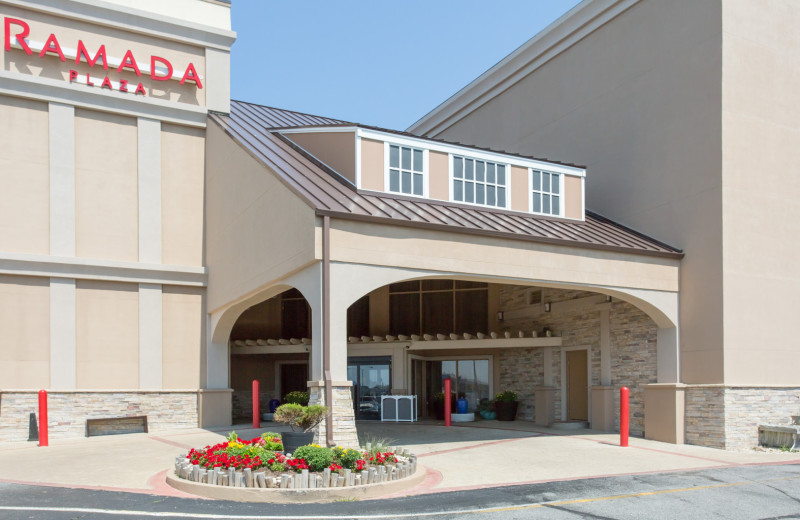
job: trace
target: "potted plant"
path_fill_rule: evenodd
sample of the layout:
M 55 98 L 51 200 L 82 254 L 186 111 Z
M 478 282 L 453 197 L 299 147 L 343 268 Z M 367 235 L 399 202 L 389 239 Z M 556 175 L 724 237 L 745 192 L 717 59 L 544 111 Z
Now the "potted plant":
M 284 447 L 284 452 L 291 453 L 297 448 L 312 443 L 314 434 L 313 430 L 324 418 L 328 411 L 328 407 L 321 405 L 304 406 L 296 403 L 288 403 L 277 408 L 273 420 L 287 424 L 292 428 L 292 432 L 287 432 L 282 434 L 282 438 Z
M 506 390 L 496 394 L 494 405 L 498 422 L 499 421 L 514 421 L 515 419 L 518 407 L 517 395 L 514 391 Z
M 437 420 L 444 420 L 444 406 L 445 396 L 444 392 L 437 392 L 434 396 L 433 400 L 435 416 Z M 456 396 L 453 391 L 451 394 L 451 414 L 456 412 Z
M 496 420 L 496 413 L 495 409 L 494 402 L 487 398 L 482 398 L 478 407 L 478 411 L 481 417 L 486 420 Z

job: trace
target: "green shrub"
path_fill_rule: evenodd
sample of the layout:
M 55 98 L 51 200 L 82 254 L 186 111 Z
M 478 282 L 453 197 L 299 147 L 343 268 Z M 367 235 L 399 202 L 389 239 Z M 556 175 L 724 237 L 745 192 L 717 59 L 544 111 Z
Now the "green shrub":
M 268 450 L 277 451 L 282 451 L 283 449 L 282 438 L 280 433 L 272 432 L 264 432 L 261 436 L 263 443 L 263 447 Z
M 298 429 L 305 432 L 310 430 L 317 426 L 324 418 L 328 411 L 328 408 L 322 405 L 302 406 L 302 405 L 290 403 L 279 406 L 274 415 L 274 420 L 288 424 L 291 426 L 293 430 Z
M 513 402 L 517 401 L 517 395 L 514 391 L 506 390 L 497 394 L 494 401 L 503 402 Z
M 309 402 L 310 398 L 309 392 L 303 391 L 292 391 L 287 394 L 283 399 L 283 404 L 298 404 L 303 406 L 307 406 Z
M 363 458 L 363 451 L 356 449 L 339 447 L 335 447 L 333 450 L 335 461 L 344 468 L 349 469 L 355 469 L 357 464 L 356 464 L 358 460 Z
M 313 445 L 306 445 L 296 449 L 292 455 L 296 459 L 304 459 L 306 463 L 311 471 L 321 471 L 325 468 L 329 467 L 334 460 L 334 452 L 330 448 Z

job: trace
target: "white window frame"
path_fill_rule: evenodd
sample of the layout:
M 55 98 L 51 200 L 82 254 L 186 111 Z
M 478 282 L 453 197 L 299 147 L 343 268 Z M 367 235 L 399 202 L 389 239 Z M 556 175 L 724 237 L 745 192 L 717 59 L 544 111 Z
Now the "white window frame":
M 538 215 L 564 218 L 565 212 L 566 201 L 564 189 L 565 189 L 565 174 L 560 172 L 550 170 L 543 168 L 528 168 L 528 191 L 527 195 L 528 199 L 528 212 L 535 215 Z M 558 175 L 559 179 L 559 193 L 557 194 L 560 199 L 559 210 L 558 214 L 553 213 L 537 212 L 533 211 L 533 177 L 534 171 L 547 173 L 551 175 Z M 536 193 L 543 193 L 540 189 Z M 552 196 L 552 191 L 548 193 Z
M 411 144 L 384 140 L 384 192 L 392 194 L 417 198 L 429 198 L 429 149 Z M 405 193 L 401 191 L 395 192 L 390 190 L 390 146 L 395 146 L 421 150 L 423 154 L 422 163 L 423 192 L 421 196 L 413 193 Z M 413 160 L 413 151 L 412 153 L 412 162 Z
M 449 201 L 455 203 L 488 208 L 492 209 L 511 210 L 511 164 L 505 162 L 476 157 L 472 155 L 464 154 L 460 154 L 448 153 L 448 179 Z M 504 166 L 505 170 L 506 182 L 505 188 L 506 192 L 506 197 L 505 206 L 490 205 L 473 202 L 459 201 L 454 198 L 454 160 L 456 156 L 465 159 L 469 159 L 474 161 L 489 162 L 499 166 Z M 486 185 L 485 180 L 482 184 Z

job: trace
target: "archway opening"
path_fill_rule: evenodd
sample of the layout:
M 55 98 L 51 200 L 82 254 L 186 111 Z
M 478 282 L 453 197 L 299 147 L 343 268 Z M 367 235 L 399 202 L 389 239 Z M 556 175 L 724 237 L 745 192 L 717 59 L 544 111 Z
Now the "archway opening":
M 309 353 L 311 345 L 311 308 L 307 301 L 297 289 L 288 289 L 277 295 L 254 305 L 245 310 L 234 323 L 230 333 L 231 354 L 230 359 L 230 380 L 233 391 L 232 402 L 232 414 L 234 423 L 252 420 L 252 380 L 257 379 L 260 384 L 259 404 L 262 412 L 269 412 L 269 402 L 276 399 L 282 402 L 287 394 L 294 391 L 306 391 L 309 378 Z

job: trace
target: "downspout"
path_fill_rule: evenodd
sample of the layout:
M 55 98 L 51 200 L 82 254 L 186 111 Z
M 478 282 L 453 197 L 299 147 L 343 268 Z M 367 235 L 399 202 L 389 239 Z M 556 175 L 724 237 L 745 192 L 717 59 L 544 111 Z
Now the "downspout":
M 325 401 L 328 408 L 326 419 L 326 441 L 328 446 L 334 446 L 333 435 L 333 403 L 332 388 L 331 365 L 331 343 L 330 320 L 330 304 L 331 300 L 330 281 L 330 217 L 326 215 L 323 219 L 322 254 L 323 302 L 323 380 L 325 387 Z

